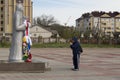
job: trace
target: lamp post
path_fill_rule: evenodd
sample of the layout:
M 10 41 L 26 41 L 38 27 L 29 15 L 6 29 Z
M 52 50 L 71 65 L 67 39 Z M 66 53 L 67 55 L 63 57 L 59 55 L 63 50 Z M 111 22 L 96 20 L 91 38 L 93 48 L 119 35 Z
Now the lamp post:
M 1 42 L 1 46 L 4 47 L 5 45 L 5 33 L 3 31 Z
M 82 43 L 84 36 L 83 32 L 81 35 L 81 39 L 80 39 Z
M 102 44 L 101 43 L 101 37 L 102 37 L 101 33 L 102 32 L 98 33 L 98 45 Z
M 110 35 L 110 45 L 112 45 L 112 41 L 113 37 L 114 37 L 112 33 Z
M 59 37 L 60 37 L 58 33 L 57 32 L 56 38 L 56 42 L 59 42 Z
M 85 37 L 84 36 L 83 32 L 81 35 L 81 38 Z
M 120 34 L 119 37 L 120 39 Z
M 2 43 L 6 42 L 5 41 L 5 33 L 3 33 L 2 38 Z
M 89 44 L 91 41 L 92 37 L 93 37 L 91 33 L 90 32 L 89 39 Z

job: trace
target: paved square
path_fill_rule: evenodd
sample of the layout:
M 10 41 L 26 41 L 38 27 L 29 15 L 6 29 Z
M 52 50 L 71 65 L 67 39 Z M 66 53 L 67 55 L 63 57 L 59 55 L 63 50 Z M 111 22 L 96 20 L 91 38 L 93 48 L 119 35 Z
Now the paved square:
M 80 62 L 80 70 L 78 71 L 74 71 L 70 70 L 72 67 L 72 52 L 70 48 L 32 48 L 31 51 L 33 55 L 33 59 L 36 59 L 42 61 L 48 62 L 52 69 L 51 71 L 48 71 L 44 73 L 0 73 L 0 80 L 120 80 L 120 49 L 118 48 L 85 48 L 83 49 L 84 51 L 81 56 Z M 8 59 L 9 49 L 7 48 L 1 48 L 0 51 L 0 60 L 4 60 Z

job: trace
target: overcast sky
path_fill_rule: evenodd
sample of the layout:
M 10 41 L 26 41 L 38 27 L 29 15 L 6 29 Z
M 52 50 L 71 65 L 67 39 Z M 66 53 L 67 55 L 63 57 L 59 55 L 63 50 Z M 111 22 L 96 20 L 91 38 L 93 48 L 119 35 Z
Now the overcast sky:
M 54 16 L 59 23 L 63 25 L 68 21 L 67 25 L 71 26 L 75 26 L 75 20 L 80 17 L 81 17 L 82 14 L 87 12 L 96 11 L 107 11 L 105 12 L 114 11 L 119 11 L 120 13 L 120 0 L 32 0 L 33 2 L 33 17 L 41 16 L 43 14 L 50 15 Z M 68 20 L 69 18 L 69 22 Z

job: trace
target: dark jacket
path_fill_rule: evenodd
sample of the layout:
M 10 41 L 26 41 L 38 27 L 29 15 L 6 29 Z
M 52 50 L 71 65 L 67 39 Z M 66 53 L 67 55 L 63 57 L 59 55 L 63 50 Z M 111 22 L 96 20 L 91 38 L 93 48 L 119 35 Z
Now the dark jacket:
M 70 46 L 73 51 L 73 54 L 79 54 L 83 52 L 83 50 L 81 46 L 76 37 L 74 37 L 73 39 L 72 37 L 73 43 L 74 44 L 70 45 Z

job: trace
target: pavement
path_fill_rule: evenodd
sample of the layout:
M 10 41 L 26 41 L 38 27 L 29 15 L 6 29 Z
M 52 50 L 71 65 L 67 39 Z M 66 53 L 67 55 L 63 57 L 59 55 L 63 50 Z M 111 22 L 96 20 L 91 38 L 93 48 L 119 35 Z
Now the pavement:
M 80 63 L 80 70 L 78 71 L 72 71 L 71 68 L 73 67 L 72 62 L 72 52 L 70 48 L 32 48 L 31 50 L 33 57 L 33 59 L 36 59 L 45 62 L 49 63 L 46 65 L 51 67 L 51 71 L 47 71 L 44 73 L 23 73 L 19 72 L 15 73 L 0 73 L 0 80 L 120 80 L 120 49 L 118 48 L 86 48 L 82 49 L 85 51 L 81 54 Z M 8 60 L 9 50 L 8 48 L 0 48 L 0 60 Z

